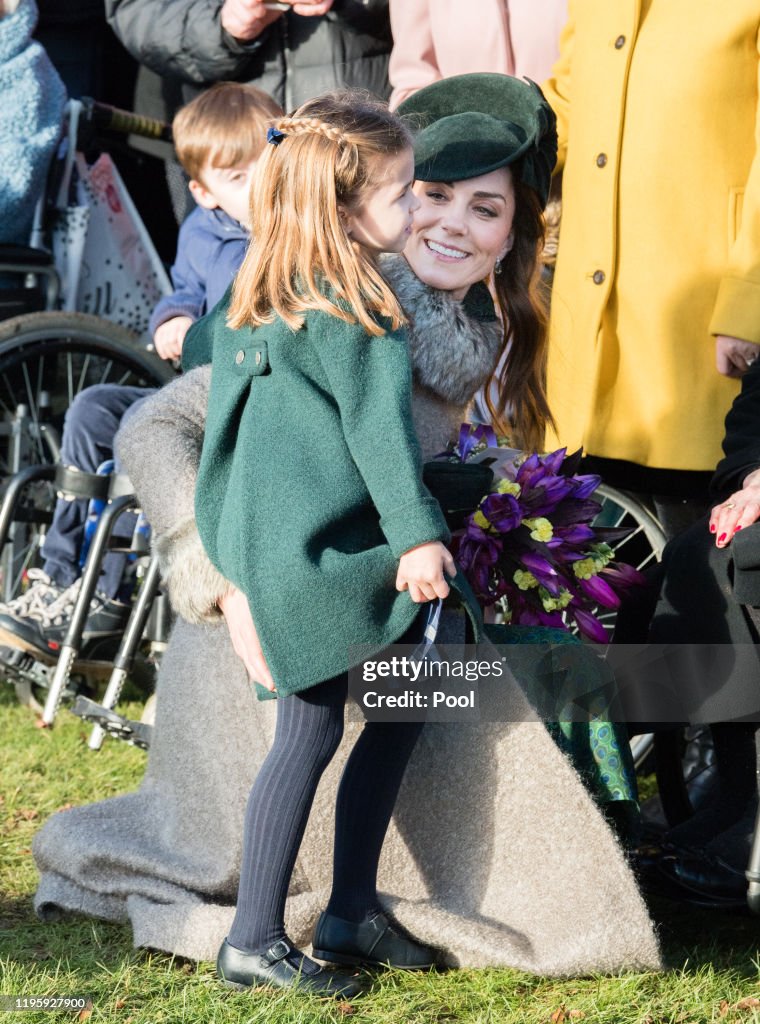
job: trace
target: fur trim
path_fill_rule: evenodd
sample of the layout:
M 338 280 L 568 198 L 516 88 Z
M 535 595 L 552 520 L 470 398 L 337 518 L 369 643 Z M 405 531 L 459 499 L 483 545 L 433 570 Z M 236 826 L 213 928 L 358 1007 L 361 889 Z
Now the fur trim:
M 230 588 L 230 584 L 217 570 L 210 561 L 200 540 L 194 517 L 183 519 L 171 529 L 155 540 L 154 551 L 160 562 L 162 575 L 167 589 L 170 602 L 177 614 L 192 624 L 211 623 L 219 621 L 222 617 L 217 602 Z
M 410 350 L 415 382 L 449 403 L 465 406 L 489 378 L 495 367 L 503 347 L 503 329 L 500 321 L 480 321 L 469 315 L 461 302 L 452 298 L 450 294 L 430 287 L 419 280 L 401 255 L 385 256 L 381 265 L 383 275 L 393 289 L 409 318 Z

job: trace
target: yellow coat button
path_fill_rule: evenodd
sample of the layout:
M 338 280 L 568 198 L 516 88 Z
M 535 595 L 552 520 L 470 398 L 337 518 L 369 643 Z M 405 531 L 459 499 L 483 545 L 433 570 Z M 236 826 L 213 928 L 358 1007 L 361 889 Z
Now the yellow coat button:
M 608 161 L 607 155 L 604 153 L 600 153 L 596 159 L 596 163 L 599 168 L 605 167 Z
M 616 39 L 614 45 L 617 50 L 622 49 L 626 42 L 626 37 L 623 35 L 619 35 Z
M 593 282 L 598 285 L 600 285 L 605 282 L 606 277 L 605 273 L 601 270 L 596 270 L 593 275 Z
M 240 365 L 244 361 L 245 357 L 245 353 L 243 350 L 239 350 L 235 356 L 235 360 L 236 364 Z

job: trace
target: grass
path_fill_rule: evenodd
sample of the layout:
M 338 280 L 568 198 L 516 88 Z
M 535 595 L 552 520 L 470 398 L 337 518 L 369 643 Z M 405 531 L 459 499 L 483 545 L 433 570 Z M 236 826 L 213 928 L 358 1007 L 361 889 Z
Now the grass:
M 563 980 L 538 978 L 511 970 L 465 970 L 421 977 L 397 972 L 377 976 L 369 995 L 350 1004 L 260 990 L 246 994 L 223 989 L 216 981 L 212 964 L 197 965 L 166 955 L 132 949 L 130 928 L 72 916 L 54 924 L 39 923 L 30 906 L 37 879 L 30 847 L 34 833 L 49 814 L 60 808 L 128 791 L 138 786 L 146 758 L 142 752 L 109 739 L 97 755 L 86 748 L 88 728 L 64 711 L 54 730 L 39 730 L 31 713 L 17 705 L 10 687 L 0 687 L 0 995 L 92 997 L 92 1008 L 81 1014 L 61 1011 L 27 1011 L 19 1018 L 26 1023 L 82 1020 L 139 1024 L 319 1024 L 350 1021 L 359 1024 L 481 1024 L 504 1021 L 520 1024 L 704 1024 L 760 1021 L 760 921 L 747 916 L 706 913 L 664 901 L 651 906 L 660 927 L 668 968 L 665 972 Z M 563 927 L 560 907 L 556 926 Z

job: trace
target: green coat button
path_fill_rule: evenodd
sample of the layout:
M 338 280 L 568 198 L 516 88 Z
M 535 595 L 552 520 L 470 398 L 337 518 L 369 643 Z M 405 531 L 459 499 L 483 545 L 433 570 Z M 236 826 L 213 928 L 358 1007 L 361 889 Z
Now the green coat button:
M 245 358 L 245 353 L 243 350 L 239 350 L 235 356 L 235 360 L 236 364 L 241 365 Z

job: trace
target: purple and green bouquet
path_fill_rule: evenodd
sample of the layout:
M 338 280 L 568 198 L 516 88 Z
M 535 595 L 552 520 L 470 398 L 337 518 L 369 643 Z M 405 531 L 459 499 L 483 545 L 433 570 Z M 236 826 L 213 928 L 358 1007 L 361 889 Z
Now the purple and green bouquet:
M 620 594 L 646 580 L 634 567 L 615 561 L 612 544 L 628 534 L 628 529 L 593 527 L 602 505 L 592 497 L 601 481 L 599 476 L 578 473 L 581 451 L 568 456 L 565 448 L 543 455 L 514 452 L 514 457 L 500 465 L 491 489 L 454 537 L 453 552 L 482 606 L 498 605 L 506 622 L 525 625 L 541 625 L 570 629 L 574 623 L 581 634 L 601 644 L 610 639 L 596 611 L 620 607 Z M 461 429 L 458 447 L 444 455 L 464 462 L 478 454 L 483 459 L 483 450 L 501 447 L 490 427 L 473 427 L 466 423 Z

